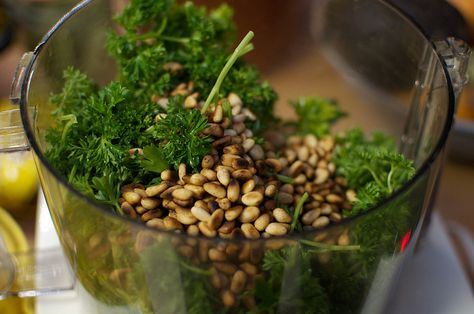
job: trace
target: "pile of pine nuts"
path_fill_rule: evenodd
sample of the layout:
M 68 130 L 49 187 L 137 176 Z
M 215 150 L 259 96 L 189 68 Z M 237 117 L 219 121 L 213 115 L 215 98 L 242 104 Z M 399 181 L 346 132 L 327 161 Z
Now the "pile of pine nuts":
M 202 235 L 209 238 L 219 237 L 225 239 L 242 238 L 253 239 L 287 235 L 290 231 L 295 207 L 305 192 L 309 195 L 298 218 L 302 230 L 322 228 L 331 223 L 341 221 L 343 209 L 351 210 L 351 203 L 356 200 L 355 192 L 349 189 L 344 178 L 336 176 L 331 157 L 335 143 L 331 135 L 320 139 L 312 135 L 288 137 L 283 144 L 278 145 L 269 140 L 262 144 L 257 143 L 252 132 L 245 124 L 246 120 L 255 121 L 255 115 L 245 107 L 237 94 L 231 92 L 226 99 L 231 105 L 232 118 L 225 116 L 223 102 L 219 101 L 208 115 L 209 126 L 203 133 L 213 138 L 212 151 L 201 160 L 201 172 L 189 173 L 186 164 L 179 165 L 178 171 L 166 170 L 161 173 L 161 183 L 147 187 L 141 184 L 130 184 L 122 187 L 119 202 L 124 213 L 133 219 L 140 220 L 150 227 L 184 233 L 193 236 Z M 254 288 L 256 279 L 263 274 L 258 266 L 262 260 L 264 249 L 259 242 L 239 244 L 222 242 L 211 247 L 207 241 L 198 241 L 193 237 L 175 244 L 180 255 L 196 260 L 197 264 L 210 263 L 211 283 L 219 292 L 223 306 L 232 307 L 241 302 L 249 309 L 255 308 L 255 298 L 250 294 L 241 294 Z M 185 95 L 184 107 L 195 109 L 202 106 L 197 94 L 192 92 L 192 84 L 181 84 L 172 94 Z M 348 234 L 343 234 L 338 241 L 338 245 L 349 245 Z M 132 148 L 129 153 L 142 153 L 140 148 Z M 166 106 L 166 100 L 155 99 L 159 105 Z M 137 238 L 138 247 L 147 242 Z M 157 116 L 156 121 L 163 117 Z
M 124 185 L 121 190 L 122 194 L 119 202 L 124 213 L 134 219 L 141 219 L 148 227 L 186 232 L 190 235 L 202 234 L 207 237 L 219 237 L 227 239 L 241 236 L 251 239 L 262 237 L 281 236 L 288 233 L 293 219 L 292 212 L 304 192 L 310 195 L 299 218 L 304 229 L 321 228 L 342 219 L 341 213 L 342 209 L 350 209 L 355 197 L 354 191 L 347 189 L 347 184 L 344 178 L 335 176 L 335 165 L 330 160 L 335 141 L 330 135 L 318 140 L 314 135 L 298 136 L 290 136 L 283 147 L 278 152 L 274 151 L 271 143 L 264 146 L 256 143 L 251 130 L 246 128 L 245 120 L 255 120 L 255 115 L 244 107 L 239 96 L 231 92 L 227 98 L 232 108 L 232 119 L 225 117 L 222 102 L 218 103 L 208 115 L 209 126 L 203 133 L 213 137 L 212 150 L 211 154 L 204 156 L 201 162 L 202 171 L 189 174 L 186 164 L 180 164 L 178 171 L 166 170 L 161 173 L 161 183 L 146 188 L 140 184 Z M 199 106 L 195 93 L 185 98 L 186 107 L 195 108 Z M 280 182 L 279 178 L 286 178 L 287 183 Z

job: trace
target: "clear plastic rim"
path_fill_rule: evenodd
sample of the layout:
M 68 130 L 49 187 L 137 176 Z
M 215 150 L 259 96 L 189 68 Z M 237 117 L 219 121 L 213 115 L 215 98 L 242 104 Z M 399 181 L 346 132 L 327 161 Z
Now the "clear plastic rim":
M 432 43 L 420 27 L 395 7 L 381 0 L 375 0 L 389 10 L 396 12 L 398 16 L 412 26 L 414 32 L 418 32 L 427 43 L 431 43 L 432 51 L 442 66 L 447 84 L 448 92 L 448 110 L 444 124 L 442 133 L 433 151 L 426 159 L 411 179 L 407 181 L 404 185 L 378 204 L 357 215 L 342 220 L 322 228 L 295 234 L 289 234 L 282 236 L 276 236 L 268 238 L 261 238 L 252 240 L 243 238 L 236 239 L 208 238 L 202 235 L 194 236 L 196 238 L 206 239 L 207 241 L 232 242 L 265 242 L 277 239 L 280 240 L 297 240 L 309 235 L 313 235 L 343 226 L 366 216 L 392 202 L 418 182 L 436 160 L 438 156 L 442 151 L 447 141 L 454 120 L 455 97 L 448 70 L 444 61 L 437 53 Z M 83 0 L 66 13 L 45 35 L 34 49 L 32 58 L 26 69 L 26 74 L 21 86 L 20 105 L 21 116 L 25 132 L 30 144 L 41 163 L 58 181 L 77 197 L 85 202 L 86 204 L 95 208 L 104 214 L 118 220 L 152 232 L 163 233 L 178 237 L 188 238 L 189 236 L 183 233 L 176 233 L 172 231 L 156 229 L 147 226 L 137 221 L 115 214 L 107 207 L 82 194 L 71 185 L 64 176 L 59 173 L 50 163 L 42 152 L 38 143 L 34 135 L 34 131 L 31 126 L 27 108 L 27 98 L 34 67 L 39 54 L 43 47 L 60 27 L 77 13 L 95 0 Z

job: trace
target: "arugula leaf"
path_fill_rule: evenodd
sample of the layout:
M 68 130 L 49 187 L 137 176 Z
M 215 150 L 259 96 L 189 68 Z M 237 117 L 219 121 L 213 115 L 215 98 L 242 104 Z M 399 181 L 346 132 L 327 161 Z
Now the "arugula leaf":
M 158 147 L 150 145 L 143 148 L 143 158 L 140 162 L 141 167 L 148 171 L 159 173 L 169 168 L 168 164 L 164 157 L 162 151 Z
M 299 100 L 290 102 L 299 118 L 296 123 L 297 132 L 304 134 L 313 134 L 318 138 L 323 136 L 329 134 L 330 128 L 337 120 L 346 115 L 345 113 L 341 111 L 338 105 L 334 100 L 314 98 L 312 97 L 300 97 Z

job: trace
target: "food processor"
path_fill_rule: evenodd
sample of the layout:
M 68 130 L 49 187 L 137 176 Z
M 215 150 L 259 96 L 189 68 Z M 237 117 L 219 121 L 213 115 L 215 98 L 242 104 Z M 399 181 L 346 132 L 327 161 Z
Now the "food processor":
M 286 257 L 272 291 L 262 292 L 258 280 L 249 283 L 248 293 L 239 296 L 230 312 L 319 313 L 384 313 L 404 264 L 413 255 L 430 213 L 443 160 L 444 149 L 453 121 L 457 97 L 465 84 L 469 49 L 462 41 L 450 37 L 433 43 L 407 18 L 385 2 L 372 0 L 313 0 L 308 8 L 309 19 L 299 26 L 298 40 L 291 51 L 274 55 L 268 62 L 273 65 L 264 73 L 281 97 L 276 111 L 285 118 L 289 113 L 284 101 L 303 95 L 335 98 L 350 117 L 337 126 L 341 129 L 357 126 L 367 131 L 382 130 L 398 138 L 400 152 L 415 162 L 416 175 L 390 197 L 366 212 L 321 229 L 281 237 L 253 240 L 228 240 L 190 236 L 166 231 L 155 230 L 117 214 L 81 194 L 49 163 L 44 154 L 48 144 L 45 138 L 46 130 L 54 126 L 51 114 L 55 109 L 48 101 L 50 95 L 60 90 L 63 84 L 62 71 L 72 65 L 103 85 L 115 77 L 114 63 L 106 53 L 105 40 L 107 32 L 114 28 L 112 16 L 120 1 L 86 0 L 74 7 L 45 35 L 34 51 L 25 53 L 18 67 L 12 87 L 11 101 L 20 108 L 0 113 L 0 149 L 5 152 L 26 149 L 33 150 L 44 195 L 63 249 L 77 278 L 88 294 L 89 307 L 99 313 L 201 313 L 203 308 L 195 308 L 204 292 L 212 291 L 215 296 L 207 306 L 209 312 L 225 311 L 220 297 L 225 293 L 225 279 L 213 277 L 212 268 L 233 275 L 243 264 L 262 281 L 270 277 L 263 257 L 273 254 Z M 209 259 L 209 250 L 225 251 L 226 259 L 217 263 Z M 298 253 L 302 243 L 311 243 L 310 256 Z M 83 46 L 79 56 L 74 48 L 78 38 Z M 277 295 L 278 302 L 268 304 L 266 297 Z M 103 16 L 103 6 L 110 8 L 111 15 Z M 405 120 L 390 112 L 404 111 Z M 350 245 L 341 246 L 341 239 L 349 239 Z M 279 36 L 270 31 L 260 36 Z M 369 263 L 358 263 L 369 258 Z M 289 36 L 288 45 L 293 45 Z

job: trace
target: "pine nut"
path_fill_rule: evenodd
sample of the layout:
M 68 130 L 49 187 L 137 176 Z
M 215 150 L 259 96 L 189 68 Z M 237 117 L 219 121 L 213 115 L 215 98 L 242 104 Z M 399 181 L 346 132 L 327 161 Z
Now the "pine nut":
M 277 192 L 277 188 L 276 185 L 270 184 L 265 189 L 265 193 L 264 191 L 265 196 L 269 197 L 270 198 L 274 197 Z
M 320 208 L 316 208 L 309 211 L 304 214 L 303 213 L 302 220 L 303 224 L 307 225 L 311 225 L 321 214 L 321 210 Z
M 318 141 L 316 137 L 312 134 L 309 134 L 304 137 L 304 144 L 309 148 L 316 148 L 318 143 Z
M 209 169 L 213 167 L 214 163 L 214 158 L 210 155 L 205 155 L 202 160 L 201 163 L 202 168 L 205 169 Z
M 217 179 L 217 175 L 215 171 L 211 169 L 209 169 L 205 168 L 201 170 L 200 174 L 204 176 L 208 181 L 216 181 Z
M 186 175 L 186 164 L 182 163 L 180 164 L 179 165 L 178 170 L 178 174 L 179 180 L 181 180 L 182 181 L 184 176 Z
M 162 180 L 165 181 L 174 181 L 176 177 L 176 175 L 174 171 L 168 169 L 163 171 L 162 171 L 160 175 Z
M 179 189 L 182 187 L 178 185 L 174 185 L 176 186 L 172 186 L 167 189 L 159 195 L 160 198 L 165 199 L 171 200 L 172 198 L 172 192 L 177 189 Z
M 279 236 L 287 234 L 288 230 L 283 223 L 275 222 L 274 223 L 270 223 L 265 229 L 266 230 L 264 231 L 273 236 Z
M 129 216 L 130 218 L 135 219 L 137 218 L 137 213 L 135 209 L 134 209 L 132 205 L 131 206 L 128 202 L 124 202 L 121 204 L 121 208 L 124 213 L 125 214 Z
M 260 237 L 260 234 L 253 224 L 247 223 L 245 223 L 241 225 L 241 229 L 244 236 L 249 239 L 256 239 Z
M 232 107 L 237 105 L 242 106 L 243 104 L 243 103 L 240 97 L 236 94 L 231 92 L 227 97 L 227 98 L 229 102 Z
M 178 207 L 176 210 L 177 216 L 177 220 L 181 223 L 185 225 L 191 225 L 197 222 L 197 218 L 193 215 L 189 209 Z
M 259 207 L 251 206 L 250 207 L 246 207 L 242 212 L 239 217 L 239 221 L 243 223 L 248 223 L 253 222 L 259 217 L 260 213 Z
M 265 154 L 263 149 L 259 144 L 255 144 L 250 150 L 249 153 L 251 157 L 255 160 L 259 160 L 263 159 Z
M 230 180 L 230 174 L 228 170 L 224 168 L 220 168 L 217 172 L 217 178 L 220 183 L 224 186 L 226 186 L 229 184 Z
M 294 192 L 294 188 L 292 184 L 284 184 L 280 187 L 280 191 L 283 192 L 290 194 L 293 194 Z
M 321 216 L 315 220 L 312 224 L 313 227 L 316 228 L 321 228 L 327 226 L 330 222 L 329 218 L 325 216 Z
M 242 193 L 245 194 L 250 192 L 254 189 L 256 184 L 254 179 L 248 179 L 242 186 Z
M 201 198 L 204 193 L 205 192 L 202 186 L 195 185 L 191 184 L 186 184 L 185 186 L 184 184 L 184 189 L 188 190 L 192 192 L 192 196 L 196 198 Z
M 229 234 L 234 228 L 235 226 L 235 220 L 233 221 L 225 221 L 222 225 L 218 230 L 219 233 Z
M 334 212 L 332 212 L 329 217 L 331 221 L 336 222 L 338 222 L 342 220 L 342 218 L 341 214 Z
M 313 168 L 317 166 L 318 160 L 318 155 L 316 154 L 311 154 L 311 155 L 308 160 L 308 164 L 312 167 L 313 167 Z
M 333 149 L 334 145 L 334 139 L 330 136 L 325 136 L 319 143 L 320 147 L 322 147 L 325 151 L 329 152 Z
M 232 167 L 232 162 L 236 159 L 241 158 L 240 156 L 232 154 L 223 154 L 221 157 L 221 161 L 222 165 L 230 167 Z
M 129 191 L 130 192 L 126 192 L 123 194 L 123 198 L 131 205 L 135 205 L 139 203 L 140 203 L 141 198 L 139 194 L 138 193 Z
M 261 232 L 265 230 L 265 229 L 268 225 L 270 223 L 271 219 L 270 215 L 267 213 L 266 213 L 262 215 L 255 220 L 254 225 L 257 230 Z
M 347 232 L 343 232 L 339 237 L 337 243 L 341 246 L 346 246 L 350 244 L 350 238 Z
M 196 108 L 197 106 L 197 102 L 196 98 L 191 95 L 185 98 L 184 104 L 185 108 Z
M 321 168 L 317 168 L 315 171 L 316 178 L 315 178 L 314 182 L 317 184 L 321 184 L 325 182 L 326 182 L 329 177 L 329 172 L 327 169 Z
M 260 192 L 254 191 L 247 193 L 242 196 L 242 203 L 248 206 L 258 206 L 263 200 L 263 196 Z
M 342 197 L 336 194 L 330 194 L 326 196 L 326 201 L 330 203 L 337 204 L 342 203 L 343 201 Z
M 183 228 L 182 224 L 176 219 L 172 217 L 168 216 L 163 219 L 164 227 L 168 230 L 182 230 Z
M 146 224 L 148 227 L 160 229 L 164 229 L 165 227 L 163 220 L 164 219 L 156 218 L 152 218 L 146 222 Z
M 235 305 L 236 301 L 234 294 L 230 291 L 229 290 L 225 290 L 221 295 L 221 299 L 224 306 L 224 307 L 229 308 L 233 307 Z
M 297 161 L 293 162 L 289 169 L 289 174 L 291 177 L 295 177 L 297 175 L 304 169 L 304 165 L 302 161 L 300 160 L 295 160 Z
M 242 270 L 246 273 L 251 276 L 255 276 L 258 272 L 258 270 L 256 266 L 250 263 L 246 262 L 243 263 L 239 265 Z
M 246 181 L 253 177 L 251 176 L 253 175 L 251 171 L 247 169 L 240 169 L 232 172 L 232 177 L 240 181 Z
M 213 114 L 212 120 L 216 123 L 220 123 L 222 121 L 223 117 L 223 110 L 221 105 L 219 103 L 215 108 Z
M 223 262 L 227 260 L 227 257 L 225 253 L 215 248 L 211 248 L 208 253 L 209 259 L 210 260 L 214 262 Z
M 243 207 L 239 205 L 237 205 L 225 211 L 225 219 L 228 221 L 232 221 L 234 220 L 241 215 L 242 211 L 243 211 Z
M 134 192 L 140 195 L 141 199 L 142 198 L 148 197 L 147 196 L 144 189 L 140 188 L 134 188 L 133 191 Z
M 155 208 L 159 206 L 160 201 L 156 199 L 152 198 L 151 198 L 146 197 L 141 199 L 141 202 L 140 202 L 144 209 L 150 210 Z
M 297 155 L 293 150 L 289 149 L 288 149 L 286 150 L 285 151 L 285 155 L 289 163 L 293 163 L 296 159 Z
M 349 202 L 354 203 L 356 200 L 357 202 L 357 197 L 355 191 L 351 189 L 350 189 L 346 191 L 346 197 Z
M 217 198 L 223 198 L 226 196 L 226 192 L 225 188 L 218 184 L 214 183 L 210 182 L 212 183 L 205 183 L 203 186 L 205 191 L 211 195 Z
M 221 199 L 217 199 L 216 201 L 221 209 L 226 210 L 232 207 L 232 203 L 229 199 L 225 198 Z
M 148 197 L 152 197 L 162 193 L 164 191 L 171 186 L 168 183 L 168 181 L 164 181 L 160 183 L 160 184 L 148 187 L 145 191 Z
M 300 174 L 294 178 L 294 181 L 293 179 L 294 184 L 298 184 L 301 185 L 305 183 L 307 179 L 307 178 L 304 174 Z
M 211 216 L 205 209 L 198 207 L 195 206 L 191 208 L 191 212 L 197 219 L 201 221 L 206 222 L 210 219 Z
M 232 161 L 232 168 L 237 169 L 245 169 L 251 166 L 250 165 L 250 164 L 246 159 L 242 158 L 238 158 Z
M 162 213 L 160 209 L 152 209 L 154 210 L 150 210 L 141 215 L 141 220 L 145 222 L 146 222 L 154 218 L 158 218 L 161 217 Z
M 207 223 L 209 228 L 212 230 L 215 230 L 219 228 L 223 221 L 224 217 L 224 211 L 221 209 L 216 209 L 218 210 L 214 211 Z
M 241 105 L 235 105 L 237 106 L 233 106 L 231 110 L 232 111 L 232 115 L 233 117 L 237 117 L 239 114 L 240 116 L 240 114 L 242 107 Z M 245 117 L 244 114 L 243 116 Z
M 245 152 L 243 147 L 239 144 L 235 144 L 231 145 L 224 147 L 223 152 L 225 154 L 230 154 L 242 156 Z
M 332 174 L 336 171 L 336 167 L 334 163 L 333 162 L 329 162 L 327 166 L 328 171 Z
M 322 204 L 320 208 L 321 208 L 321 214 L 323 215 L 327 215 L 331 214 L 332 210 L 332 208 L 329 204 L 325 203 L 323 204 Z
M 235 130 L 231 129 L 225 129 L 224 132 L 224 136 L 228 136 L 232 137 L 237 135 L 237 132 Z
M 224 136 L 216 140 L 212 143 L 212 147 L 216 148 L 214 149 L 219 149 L 231 144 L 232 144 L 232 137 L 228 136 Z
M 199 233 L 199 227 L 198 229 L 197 225 L 189 225 L 188 229 L 187 230 L 187 234 L 191 236 L 197 236 Z
M 291 222 L 293 218 L 282 208 L 275 208 L 273 211 L 273 215 L 275 219 L 279 222 L 284 223 L 289 223 Z
M 201 222 L 198 223 L 198 227 L 202 234 L 206 236 L 207 237 L 214 237 L 218 234 L 217 233 L 216 231 L 209 228 L 207 224 L 207 223 L 201 221 Z
M 186 201 L 192 198 L 193 194 L 193 192 L 187 189 L 183 188 L 180 188 L 173 191 L 172 192 L 172 197 L 179 200 Z
M 242 146 L 245 152 L 246 153 L 247 153 L 254 147 L 255 143 L 255 142 L 252 138 L 248 138 L 243 141 Z
M 237 133 L 237 134 L 241 134 L 246 128 L 245 124 L 242 122 L 236 122 L 234 119 L 233 128 Z
M 238 182 L 234 179 L 231 179 L 227 188 L 227 198 L 232 202 L 237 202 L 240 196 L 240 187 Z
M 233 264 L 220 262 L 216 262 L 215 264 L 214 262 L 214 267 L 219 271 L 227 275 L 232 275 L 239 269 Z
M 302 161 L 307 161 L 309 157 L 309 151 L 307 147 L 305 146 L 301 146 L 303 147 L 299 147 L 297 153 L 298 159 Z
M 234 293 L 237 294 L 241 293 L 243 289 L 245 286 L 247 279 L 247 275 L 244 271 L 240 270 L 237 270 L 233 276 L 231 282 L 230 290 Z
M 293 203 L 293 199 L 294 200 L 292 195 L 288 193 L 283 192 L 279 192 L 278 194 L 278 198 L 279 202 L 286 205 L 289 204 Z

